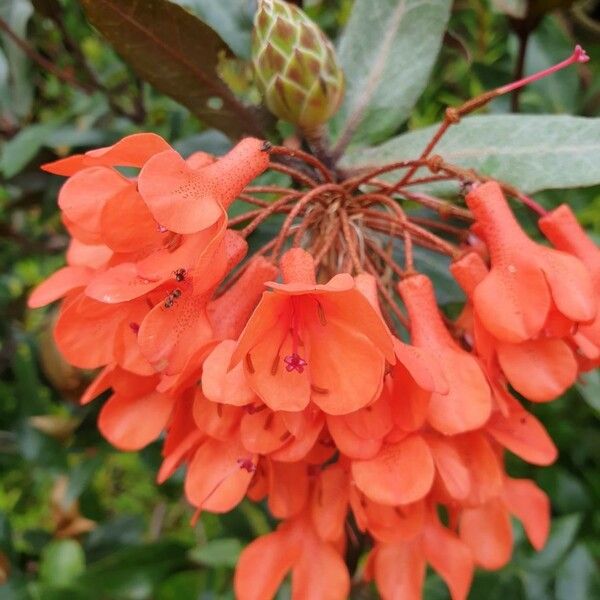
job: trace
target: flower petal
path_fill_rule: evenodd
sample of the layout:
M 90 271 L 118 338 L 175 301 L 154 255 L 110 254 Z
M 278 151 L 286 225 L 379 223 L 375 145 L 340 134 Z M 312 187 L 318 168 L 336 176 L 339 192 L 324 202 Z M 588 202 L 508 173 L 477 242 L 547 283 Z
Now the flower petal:
M 231 440 L 225 442 L 207 439 L 198 449 L 189 465 L 185 481 L 185 492 L 189 502 L 201 509 L 217 513 L 227 512 L 236 506 L 243 498 L 253 476 L 252 468 L 246 468 L 246 465 L 256 464 L 256 457 L 243 448 L 239 441 Z
M 375 457 L 369 460 L 358 460 L 352 462 L 352 472 L 354 480 L 357 486 L 366 496 L 379 503 L 389 505 L 407 504 L 423 498 L 429 491 L 432 485 L 435 471 L 433 458 L 428 446 L 422 437 L 417 435 L 411 435 L 396 444 L 385 445 Z
M 541 402 L 550 401 L 565 392 L 575 382 L 578 371 L 578 365 L 572 350 L 563 340 L 542 338 L 537 340 L 530 340 L 517 344 L 510 344 L 498 342 L 496 346 L 497 354 L 500 365 L 509 382 L 518 392 L 531 401 Z
M 512 528 L 509 515 L 501 500 L 495 499 L 486 504 L 473 508 L 464 509 L 460 516 L 459 527 L 460 537 L 470 549 L 476 564 L 488 570 L 495 570 L 504 566 L 511 558 L 513 541 Z
M 71 291 L 87 285 L 93 274 L 93 270 L 86 267 L 68 266 L 60 269 L 54 273 L 47 279 L 36 287 L 31 294 L 28 300 L 28 306 L 31 308 L 37 308 L 50 303 L 62 297 Z
M 156 439 L 167 424 L 173 405 L 173 399 L 156 391 L 145 395 L 130 397 L 116 393 L 112 395 L 102 408 L 98 421 L 98 426 L 103 436 L 112 444 L 122 450 L 139 450 Z

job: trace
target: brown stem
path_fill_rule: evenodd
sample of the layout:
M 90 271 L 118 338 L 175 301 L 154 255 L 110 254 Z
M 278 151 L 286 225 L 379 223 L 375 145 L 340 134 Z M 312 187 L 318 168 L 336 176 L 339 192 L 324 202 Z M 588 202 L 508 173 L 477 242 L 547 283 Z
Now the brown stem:
M 247 193 L 251 194 L 255 193 L 260 194 L 277 194 L 279 195 L 284 194 L 288 194 L 290 190 L 289 188 L 281 186 L 247 186 L 244 191 Z
M 469 230 L 453 226 L 436 220 L 423 217 L 413 216 L 409 216 L 408 219 L 415 224 L 445 232 L 455 236 L 462 240 L 466 239 L 469 235 Z
M 375 241 L 371 240 L 367 240 L 367 245 L 380 259 L 384 261 L 387 266 L 400 278 L 404 278 L 406 275 L 406 271 L 403 271 L 395 262 L 392 257 L 388 254 L 381 248 L 378 245 Z
M 22 39 L 13 31 L 5 20 L 0 18 L 0 30 L 4 32 L 11 40 L 18 47 L 33 61 L 37 63 L 43 69 L 55 75 L 57 78 L 89 95 L 94 92 L 94 87 L 82 83 L 76 80 L 73 75 L 60 69 L 51 61 L 47 59 L 42 55 L 26 41 Z
M 454 165 L 444 162 L 440 156 L 434 156 L 431 160 L 435 165 L 435 169 L 445 171 L 454 175 L 463 181 L 467 182 L 482 181 L 480 182 L 492 181 L 496 181 L 500 186 L 504 192 L 518 199 L 521 203 L 534 212 L 539 216 L 543 216 L 548 213 L 540 204 L 530 197 L 524 194 L 511 185 L 488 176 L 482 175 L 471 169 L 463 169 Z
M 361 196 L 361 203 L 372 203 L 370 202 L 380 203 L 389 208 L 396 214 L 397 220 L 405 225 L 403 229 L 403 235 L 405 250 L 405 269 L 407 273 L 413 273 L 413 264 L 412 239 L 408 228 L 409 224 L 406 215 L 400 205 L 391 198 L 384 194 L 372 193 Z
M 309 176 L 288 165 L 283 164 L 278 162 L 271 161 L 269 168 L 272 170 L 280 172 L 288 175 L 300 183 L 310 188 L 314 188 L 318 186 L 318 182 Z
M 332 183 L 324 184 L 313 189 L 303 196 L 294 206 L 286 218 L 279 233 L 278 240 L 274 247 L 272 255 L 275 261 L 276 261 L 280 253 L 284 241 L 288 234 L 288 231 L 294 220 L 305 206 L 311 202 L 319 198 L 322 194 L 329 192 L 339 192 L 344 193 L 344 190 L 339 185 Z
M 271 150 L 271 155 L 281 155 L 299 159 L 312 166 L 320 172 L 326 182 L 333 182 L 334 178 L 330 170 L 316 157 L 299 149 L 294 149 L 283 146 L 274 146 Z
M 333 230 L 324 238 L 324 242 L 320 248 L 316 251 L 314 261 L 316 267 L 320 264 L 324 257 L 331 248 L 337 238 L 339 230 L 339 223 L 336 223 Z
M 241 236 L 245 238 L 249 235 L 265 220 L 274 213 L 281 207 L 290 200 L 301 196 L 301 192 L 295 192 L 283 197 L 272 203 L 265 209 L 249 224 L 245 228 L 239 232 Z
M 517 61 L 515 68 L 515 71 L 513 79 L 518 80 L 523 78 L 524 72 L 525 60 L 528 43 L 530 35 L 530 31 L 526 29 L 517 33 L 519 45 Z M 522 88 L 520 87 L 513 91 L 511 99 L 511 112 L 519 112 L 519 101 Z
M 346 189 L 350 191 L 356 189 L 381 174 L 405 168 L 411 167 L 417 162 L 419 167 L 425 165 L 427 161 L 404 160 L 406 161 L 401 161 L 374 168 L 366 173 L 347 180 L 342 183 Z
M 402 312 L 390 293 L 383 283 L 376 268 L 370 260 L 366 257 L 365 261 L 367 269 L 374 277 L 379 291 L 383 297 L 387 304 L 398 320 L 404 327 L 408 331 L 410 331 L 410 327 L 408 319 Z
M 339 209 L 342 234 L 347 246 L 349 255 L 354 268 L 357 273 L 362 273 L 364 270 L 358 255 L 355 237 L 356 236 L 351 233 L 348 215 L 344 207 Z
M 471 222 L 473 219 L 471 212 L 467 209 L 459 207 L 439 198 L 418 192 L 411 192 L 402 188 L 397 192 L 406 198 L 436 211 L 443 217 L 455 217 L 455 218 Z
M 264 208 L 268 207 L 271 203 L 263 200 L 258 199 L 254 197 L 247 193 L 242 193 L 238 195 L 238 199 L 246 203 Z M 286 192 L 290 192 L 287 189 Z
M 374 222 L 383 228 L 389 227 L 389 219 L 394 220 L 400 229 L 407 229 L 412 235 L 416 244 L 423 240 L 431 243 L 438 251 L 451 257 L 457 257 L 460 253 L 459 249 L 452 244 L 441 238 L 429 231 L 409 221 L 403 221 L 373 210 L 366 209 L 362 212 L 371 220 L 366 220 L 367 225 L 371 227 L 370 223 Z M 388 232 L 384 228 L 383 232 Z

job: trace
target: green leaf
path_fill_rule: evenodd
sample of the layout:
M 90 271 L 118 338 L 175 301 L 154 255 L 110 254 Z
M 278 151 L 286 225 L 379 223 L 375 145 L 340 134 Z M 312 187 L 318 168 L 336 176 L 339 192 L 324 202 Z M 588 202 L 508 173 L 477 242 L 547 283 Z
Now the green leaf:
M 577 389 L 587 404 L 596 412 L 597 416 L 600 416 L 600 372 L 597 370 L 593 370 L 582 375 L 582 381 L 576 384 Z
M 242 549 L 242 544 L 238 539 L 232 538 L 224 538 L 212 540 L 191 550 L 189 554 L 191 559 L 198 562 L 211 567 L 235 567 Z
M 85 555 L 79 543 L 73 540 L 56 540 L 49 543 L 43 550 L 40 563 L 40 578 L 42 582 L 56 586 L 67 586 L 73 583 L 76 579 L 85 569 Z
M 145 0 L 142 4 L 137 0 L 80 0 L 89 20 L 108 40 L 135 71 L 159 90 L 179 101 L 206 124 L 221 130 L 233 138 L 246 134 L 260 135 L 261 129 L 253 111 L 240 103 L 226 85 L 218 78 L 217 69 L 220 58 L 231 55 L 231 50 L 214 30 L 180 6 L 166 0 Z
M 442 156 L 447 162 L 464 167 L 469 167 L 519 187 L 523 192 L 530 193 L 545 189 L 590 186 L 600 183 L 600 118 L 591 118 L 566 116 L 524 115 L 471 116 L 452 127 L 436 147 L 434 153 Z M 401 135 L 373 148 L 356 150 L 344 162 L 346 167 L 369 166 L 418 157 L 438 128 L 434 126 Z M 456 187 L 437 183 L 423 188 L 430 192 L 447 193 Z
M 201 593 L 207 589 L 207 573 L 204 571 L 196 570 L 194 571 L 183 571 L 175 574 L 169 577 L 160 585 L 156 598 L 159 600 L 179 600 L 187 598 L 193 599 L 203 597 Z
M 581 522 L 581 515 L 577 514 L 573 514 L 559 518 L 553 520 L 552 526 L 549 538 L 543 550 L 524 561 L 524 565 L 527 571 L 533 571 L 541 573 L 549 573 L 556 568 L 574 540 Z
M 449 0 L 356 0 L 349 21 L 340 41 L 339 59 L 345 74 L 347 89 L 345 99 L 338 114 L 334 119 L 333 126 L 337 134 L 345 136 L 351 135 L 353 141 L 375 143 L 394 133 L 407 118 L 426 85 L 440 47 L 452 4 Z
M 181 544 L 175 542 L 164 541 L 131 548 L 123 548 L 92 564 L 77 580 L 78 587 L 89 590 L 89 599 L 122 598 L 151 598 L 156 585 L 173 571 L 185 565 L 185 547 Z
M 592 590 L 593 578 L 598 576 L 597 566 L 586 547 L 582 544 L 577 544 L 568 555 L 557 571 L 555 588 L 556 600 L 587 600 L 593 597 Z
M 47 139 L 60 127 L 60 123 L 46 123 L 42 124 L 38 123 L 27 127 L 23 129 L 14 137 L 3 146 L 0 158 L 0 169 L 6 178 L 11 178 L 23 170 L 45 144 Z
M 578 100 L 581 90 L 577 69 L 568 68 L 535 82 L 523 89 L 520 104 L 522 112 L 534 112 L 571 114 L 579 112 Z M 546 69 L 559 62 L 571 54 L 573 47 L 572 38 L 568 36 L 559 20 L 553 16 L 546 16 L 535 30 L 528 41 L 524 73 L 533 73 Z
M 175 0 L 176 3 L 189 9 L 218 33 L 235 53 L 240 58 L 249 59 L 251 51 L 251 35 L 253 24 L 253 3 L 237 0 Z
M 31 109 L 33 100 L 33 87 L 29 71 L 29 57 L 5 34 L 0 34 L 0 40 L 4 41 L 11 81 L 6 94 L 0 94 L 0 108 L 5 107 L 17 117 L 22 118 L 28 115 Z M 29 0 L 1 0 L 0 5 L 0 16 L 10 27 L 12 31 L 22 38 L 26 38 L 28 23 L 33 13 L 33 8 Z

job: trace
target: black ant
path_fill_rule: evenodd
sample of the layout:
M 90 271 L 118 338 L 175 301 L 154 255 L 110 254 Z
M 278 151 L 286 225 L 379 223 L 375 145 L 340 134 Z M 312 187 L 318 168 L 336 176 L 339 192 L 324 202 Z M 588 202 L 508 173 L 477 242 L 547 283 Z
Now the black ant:
M 181 296 L 182 292 L 179 288 L 176 288 L 167 296 L 165 300 L 163 305 L 165 309 L 169 309 L 170 308 L 175 304 L 175 300 Z
M 181 282 L 185 280 L 187 274 L 186 269 L 182 268 L 178 268 L 177 270 L 173 271 L 173 274 L 176 280 L 176 281 Z

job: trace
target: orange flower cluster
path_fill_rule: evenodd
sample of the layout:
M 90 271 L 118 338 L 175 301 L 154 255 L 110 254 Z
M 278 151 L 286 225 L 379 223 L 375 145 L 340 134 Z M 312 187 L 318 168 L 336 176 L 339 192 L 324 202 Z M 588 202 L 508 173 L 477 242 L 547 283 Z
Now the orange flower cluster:
M 285 576 L 291 572 L 293 599 L 347 599 L 351 582 L 344 558 L 349 536 L 368 535 L 374 542 L 364 567 L 364 578 L 374 580 L 383 598 L 420 599 L 427 564 L 446 581 L 454 600 L 466 599 L 475 566 L 495 570 L 508 562 L 512 549 L 511 515 L 521 520 L 533 547 L 542 548 L 549 530 L 549 500 L 533 481 L 509 478 L 502 459 L 506 449 L 532 464 L 549 465 L 557 452 L 542 424 L 522 407 L 510 388 L 534 403 L 553 400 L 573 383 L 579 371 L 600 365 L 600 251 L 587 237 L 566 205 L 543 217 L 539 225 L 556 250 L 531 241 L 514 218 L 498 184 L 491 182 L 474 187 L 465 200 L 476 220 L 471 230 L 485 243 L 461 253 L 450 269 L 469 299 L 457 322 L 451 324 L 439 311 L 430 279 L 409 270 L 396 286 L 410 320 L 410 344 L 393 335 L 379 308 L 377 280 L 372 274 L 341 272 L 324 283 L 313 255 L 295 246 L 274 263 L 256 254 L 230 275 L 248 253 L 245 239 L 228 226 L 227 208 L 249 182 L 269 167 L 269 144 L 246 138 L 219 160 L 200 152 L 185 160 L 156 135 L 139 133 L 114 145 L 47 165 L 46 171 L 69 176 L 58 197 L 64 223 L 72 237 L 65 266 L 33 291 L 29 305 L 40 306 L 64 296 L 55 330 L 57 346 L 72 365 L 102 369 L 81 400 L 85 403 L 112 389 L 99 415 L 100 431 L 121 450 L 138 450 L 165 432 L 160 482 L 186 464 L 185 494 L 197 511 L 228 512 L 246 496 L 257 502 L 266 499 L 271 514 L 282 521 L 277 530 L 252 542 L 242 554 L 235 576 L 235 592 L 241 600 L 272 599 Z M 139 168 L 136 177 L 124 177 L 118 167 Z

